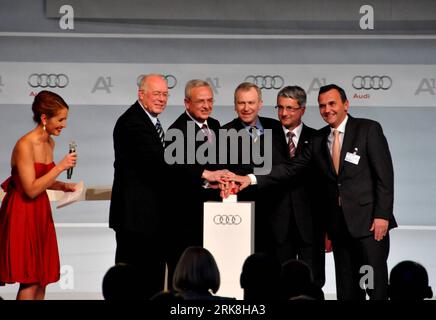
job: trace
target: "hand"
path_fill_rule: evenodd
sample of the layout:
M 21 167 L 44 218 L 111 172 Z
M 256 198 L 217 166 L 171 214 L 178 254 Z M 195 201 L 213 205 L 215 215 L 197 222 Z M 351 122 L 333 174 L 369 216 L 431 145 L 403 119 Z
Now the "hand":
M 62 191 L 67 192 L 72 192 L 76 190 L 76 184 L 74 183 L 64 183 L 62 187 Z
M 389 221 L 385 219 L 379 218 L 375 218 L 372 224 L 370 231 L 373 231 L 375 240 L 379 241 L 383 239 L 383 237 L 387 234 L 388 230 Z
M 209 182 L 214 182 L 223 183 L 230 180 L 234 175 L 233 173 L 226 169 L 222 169 L 224 170 L 218 170 L 214 171 L 204 170 L 202 176 L 202 178 L 206 179 Z
M 75 166 L 76 164 L 77 158 L 77 154 L 75 151 L 74 153 L 70 153 L 65 156 L 58 165 L 62 170 L 66 170 Z
M 239 187 L 238 190 L 238 192 L 244 189 L 250 185 L 251 185 L 251 179 L 247 176 L 243 176 L 235 175 L 230 179 L 233 181 L 237 183 Z
M 325 236 L 325 252 L 328 253 L 333 251 L 332 241 L 329 239 L 327 233 Z
M 238 186 L 235 182 L 231 181 L 232 182 L 224 182 L 219 184 L 219 186 L 221 190 L 220 195 L 223 199 L 228 198 L 229 195 L 233 194 L 237 194 L 239 191 L 239 184 Z

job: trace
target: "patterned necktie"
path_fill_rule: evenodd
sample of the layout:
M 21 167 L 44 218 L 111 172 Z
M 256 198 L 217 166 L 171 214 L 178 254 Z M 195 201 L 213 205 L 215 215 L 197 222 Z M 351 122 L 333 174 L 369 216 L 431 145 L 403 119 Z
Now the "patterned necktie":
M 207 141 L 210 143 L 212 143 L 212 138 L 211 133 L 209 129 L 207 124 L 204 123 L 201 128 L 203 132 L 203 134 L 207 137 Z
M 250 129 L 250 133 L 253 141 L 255 143 L 258 141 L 259 137 L 257 130 L 257 127 L 256 126 L 252 126 Z
M 340 149 L 341 149 L 340 145 L 340 141 L 339 136 L 340 138 L 340 133 L 338 130 L 334 129 L 333 132 L 334 140 L 333 138 L 332 149 L 332 158 L 334 167 L 337 174 L 338 174 L 339 170 L 340 158 Z
M 159 120 L 158 118 L 157 121 L 157 122 L 155 126 L 160 140 L 164 148 L 165 148 L 164 133 L 163 129 Z
M 288 147 L 290 156 L 292 159 L 295 155 L 296 149 L 295 145 L 293 141 L 293 138 L 295 135 L 296 134 L 291 131 L 289 131 L 287 132 L 288 142 Z

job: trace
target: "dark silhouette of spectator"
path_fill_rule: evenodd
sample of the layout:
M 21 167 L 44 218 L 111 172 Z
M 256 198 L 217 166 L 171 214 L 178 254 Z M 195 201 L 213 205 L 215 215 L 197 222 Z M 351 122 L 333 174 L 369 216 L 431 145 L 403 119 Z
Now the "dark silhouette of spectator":
M 205 248 L 194 246 L 192 246 L 185 249 L 180 258 L 174 271 L 173 282 L 174 289 L 178 291 L 185 300 L 206 300 L 235 299 L 233 298 L 222 297 L 213 295 L 218 291 L 220 284 L 220 275 L 218 267 L 214 258 L 210 252 Z
M 164 291 L 166 290 L 159 292 L 153 296 L 152 296 L 150 300 L 154 301 L 163 302 L 171 302 L 182 301 L 185 299 L 177 292 L 172 290 L 170 291 Z
M 305 301 L 310 300 L 308 301 L 313 300 L 318 300 L 312 297 L 313 296 L 304 295 L 300 295 L 298 296 L 297 296 L 289 298 L 289 300 L 307 300 Z
M 407 260 L 399 263 L 391 270 L 389 282 L 389 296 L 391 300 L 422 300 L 426 298 L 432 298 L 433 294 L 431 286 L 429 286 L 428 274 L 424 266 L 416 262 Z
M 321 288 L 320 288 L 314 284 L 312 274 L 309 266 L 304 261 L 300 260 L 290 259 L 282 265 L 280 277 L 280 289 L 281 297 L 286 300 L 291 299 L 300 299 L 302 297 L 312 298 L 316 300 L 324 300 L 324 294 Z
M 118 263 L 110 268 L 106 273 L 103 279 L 102 286 L 102 292 L 105 300 L 138 300 L 147 299 L 145 292 L 142 289 L 143 287 L 141 282 L 143 278 L 137 268 L 131 265 L 123 263 Z M 148 271 L 144 270 L 142 271 L 146 272 Z
M 255 253 L 247 257 L 243 265 L 240 280 L 241 287 L 244 291 L 244 300 L 275 300 L 279 298 L 279 294 L 278 287 L 281 267 L 279 261 L 274 257 L 265 253 Z

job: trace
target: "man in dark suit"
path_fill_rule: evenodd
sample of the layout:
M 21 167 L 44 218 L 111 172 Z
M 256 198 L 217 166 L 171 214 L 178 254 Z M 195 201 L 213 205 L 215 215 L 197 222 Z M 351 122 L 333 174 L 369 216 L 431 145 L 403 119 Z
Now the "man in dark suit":
M 138 279 L 138 285 L 143 287 L 144 298 L 148 299 L 154 294 L 163 289 L 164 285 L 166 254 L 165 234 L 168 211 L 166 205 L 168 201 L 167 194 L 163 191 L 167 188 L 165 176 L 168 170 L 164 157 L 164 137 L 163 130 L 158 117 L 166 107 L 169 93 L 166 80 L 160 75 L 151 74 L 143 77 L 139 84 L 138 95 L 138 100 L 120 116 L 116 123 L 113 134 L 115 156 L 114 169 L 114 179 L 110 206 L 109 225 L 116 233 L 116 240 L 117 244 L 115 262 L 129 264 L 141 270 L 141 279 Z
M 220 201 L 219 193 L 209 182 L 219 181 L 222 173 L 227 171 L 217 170 L 216 139 L 220 125 L 219 121 L 210 116 L 213 110 L 213 104 L 214 100 L 212 88 L 208 82 L 201 80 L 195 79 L 187 82 L 185 89 L 185 97 L 184 102 L 186 109 L 167 130 L 167 137 L 174 133 L 173 137 L 177 139 L 177 133 L 181 133 L 184 139 L 179 141 L 168 138 L 166 156 L 170 156 L 177 160 L 177 152 L 184 153 L 179 158 L 183 161 L 170 165 L 171 173 L 177 181 L 183 181 L 183 188 L 175 184 L 171 201 L 173 205 L 171 220 L 172 228 L 170 232 L 172 238 L 171 243 L 171 254 L 169 266 L 169 281 L 180 256 L 188 246 L 203 246 L 203 206 L 205 201 Z
M 281 264 L 291 259 L 298 259 L 304 261 L 312 269 L 313 281 L 318 287 L 322 288 L 325 282 L 324 259 L 324 238 L 325 232 L 323 226 L 322 208 L 318 206 L 321 193 L 318 189 L 317 169 L 311 166 L 296 179 L 282 186 L 276 186 L 277 203 L 271 204 L 274 209 L 271 215 L 276 254 Z M 284 156 L 289 160 L 303 152 L 315 134 L 316 130 L 304 124 L 302 120 L 306 106 L 306 92 L 299 86 L 288 86 L 283 88 L 278 92 L 276 109 L 283 128 L 283 138 L 288 146 L 284 151 Z
M 242 139 L 238 139 L 238 146 L 237 150 L 232 150 L 230 141 L 227 141 L 228 150 L 227 152 L 228 160 L 227 158 L 228 169 L 233 172 L 240 174 L 246 174 L 253 173 L 254 169 L 260 166 L 253 158 L 252 149 L 259 145 L 260 154 L 265 158 L 271 156 L 273 165 L 285 162 L 286 152 L 286 143 L 283 137 L 283 131 L 280 122 L 274 119 L 257 116 L 263 105 L 261 91 L 259 87 L 252 83 L 244 82 L 239 85 L 236 89 L 234 95 L 235 110 L 238 116 L 230 122 L 222 127 L 226 130 L 235 129 L 240 135 Z M 273 188 L 260 191 L 253 189 L 245 190 L 238 195 L 239 201 L 255 201 L 255 252 L 260 252 L 273 253 L 274 249 L 273 240 L 272 229 L 270 217 L 270 203 L 274 203 L 275 195 Z M 266 141 L 266 137 L 265 130 L 270 130 L 272 134 L 272 141 Z M 237 163 L 231 163 L 232 153 L 237 151 Z M 244 161 L 244 153 L 249 153 L 249 161 Z M 249 145 L 243 145 L 248 142 Z
M 381 300 L 387 299 L 388 277 L 387 261 L 389 250 L 389 230 L 397 226 L 393 213 L 393 165 L 387 141 L 378 122 L 366 119 L 358 119 L 348 115 L 349 103 L 343 89 L 334 84 L 320 87 L 318 99 L 320 114 L 328 124 L 313 138 L 309 148 L 286 164 L 273 167 L 271 174 L 262 176 L 241 177 L 237 176 L 232 179 L 242 184 L 241 188 L 257 183 L 259 187 L 291 179 L 308 165 L 311 160 L 321 171 L 325 185 L 324 190 L 326 194 L 327 231 L 332 241 L 335 264 L 337 293 L 338 300 L 365 300 L 365 286 L 371 299 Z

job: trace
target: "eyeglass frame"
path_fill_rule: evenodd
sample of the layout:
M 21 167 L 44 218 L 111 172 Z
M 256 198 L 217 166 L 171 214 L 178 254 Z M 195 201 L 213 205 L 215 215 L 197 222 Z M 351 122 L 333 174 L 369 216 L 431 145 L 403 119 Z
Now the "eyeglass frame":
M 285 110 L 288 112 L 295 113 L 300 110 L 306 107 L 297 107 L 285 106 L 277 105 L 273 107 L 279 111 L 283 112 Z
M 151 94 L 151 95 L 156 98 L 161 97 L 166 98 L 164 99 L 168 99 L 170 97 L 170 93 L 168 92 L 153 91 L 149 93 Z M 140 89 L 139 91 L 145 93 L 145 90 L 144 89 Z

